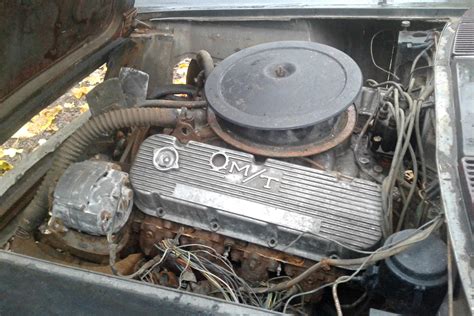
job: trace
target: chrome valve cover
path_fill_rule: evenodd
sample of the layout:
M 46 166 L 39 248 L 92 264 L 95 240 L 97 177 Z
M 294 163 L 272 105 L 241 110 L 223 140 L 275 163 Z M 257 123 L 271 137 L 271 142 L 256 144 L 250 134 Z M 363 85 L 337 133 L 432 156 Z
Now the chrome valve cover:
M 345 244 L 356 249 L 372 249 L 381 239 L 382 206 L 380 189 L 377 184 L 369 181 L 334 174 L 269 158 L 263 162 L 256 161 L 253 155 L 193 141 L 186 144 L 179 143 L 175 137 L 167 135 L 153 135 L 143 142 L 130 172 L 131 183 L 134 190 L 136 205 L 147 214 L 257 244 L 269 247 L 313 260 L 332 255 L 343 257 L 350 255 L 339 243 Z

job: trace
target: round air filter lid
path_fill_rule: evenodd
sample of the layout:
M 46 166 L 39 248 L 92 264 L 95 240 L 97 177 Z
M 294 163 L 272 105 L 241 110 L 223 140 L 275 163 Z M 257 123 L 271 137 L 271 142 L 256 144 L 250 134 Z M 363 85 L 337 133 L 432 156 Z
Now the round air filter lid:
M 348 55 L 327 45 L 302 41 L 284 41 L 262 44 L 242 50 L 228 57 L 217 66 L 206 81 L 205 92 L 209 104 L 219 117 L 241 126 L 258 129 L 275 130 L 282 130 L 306 127 L 328 120 L 339 114 L 349 107 L 357 96 L 362 86 L 362 75 L 359 67 Z

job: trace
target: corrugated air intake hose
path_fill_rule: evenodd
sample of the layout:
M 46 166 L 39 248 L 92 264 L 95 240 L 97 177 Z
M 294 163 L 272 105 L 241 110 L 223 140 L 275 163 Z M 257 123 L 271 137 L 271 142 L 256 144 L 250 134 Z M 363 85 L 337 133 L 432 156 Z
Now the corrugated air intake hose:
M 49 196 L 52 192 L 58 179 L 63 173 L 72 163 L 76 162 L 89 146 L 98 138 L 109 132 L 124 128 L 135 127 L 147 127 L 151 126 L 164 127 L 173 127 L 177 124 L 178 112 L 176 109 L 157 108 L 128 108 L 107 112 L 92 118 L 67 139 L 57 151 L 54 157 L 51 169 L 46 173 L 45 177 L 32 200 L 24 210 L 20 216 L 19 227 L 17 231 L 17 236 L 22 237 L 29 237 L 35 228 L 39 226 L 47 214 Z

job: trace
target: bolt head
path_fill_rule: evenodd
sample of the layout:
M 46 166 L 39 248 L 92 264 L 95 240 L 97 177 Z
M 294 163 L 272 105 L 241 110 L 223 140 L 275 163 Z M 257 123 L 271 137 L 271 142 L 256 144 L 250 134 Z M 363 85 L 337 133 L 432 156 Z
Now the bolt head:
M 374 172 L 381 173 L 383 170 L 382 166 L 379 165 L 375 165 L 373 168 Z
M 378 135 L 375 136 L 371 139 L 375 142 L 381 142 L 382 141 L 382 137 Z
M 364 157 L 360 157 L 359 160 L 360 163 L 364 165 L 368 164 L 370 161 L 368 158 Z

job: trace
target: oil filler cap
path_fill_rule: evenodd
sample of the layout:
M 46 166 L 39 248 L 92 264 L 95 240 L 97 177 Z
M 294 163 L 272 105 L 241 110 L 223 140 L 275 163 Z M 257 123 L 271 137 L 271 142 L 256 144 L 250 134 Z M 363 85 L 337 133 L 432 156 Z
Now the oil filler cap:
M 263 44 L 244 49 L 230 56 L 217 65 L 205 83 L 205 93 L 210 106 L 219 118 L 242 127 L 264 130 L 284 130 L 307 127 L 329 120 L 345 111 L 354 101 L 362 87 L 362 75 L 360 69 L 353 59 L 338 49 L 318 43 L 302 41 L 283 41 Z

